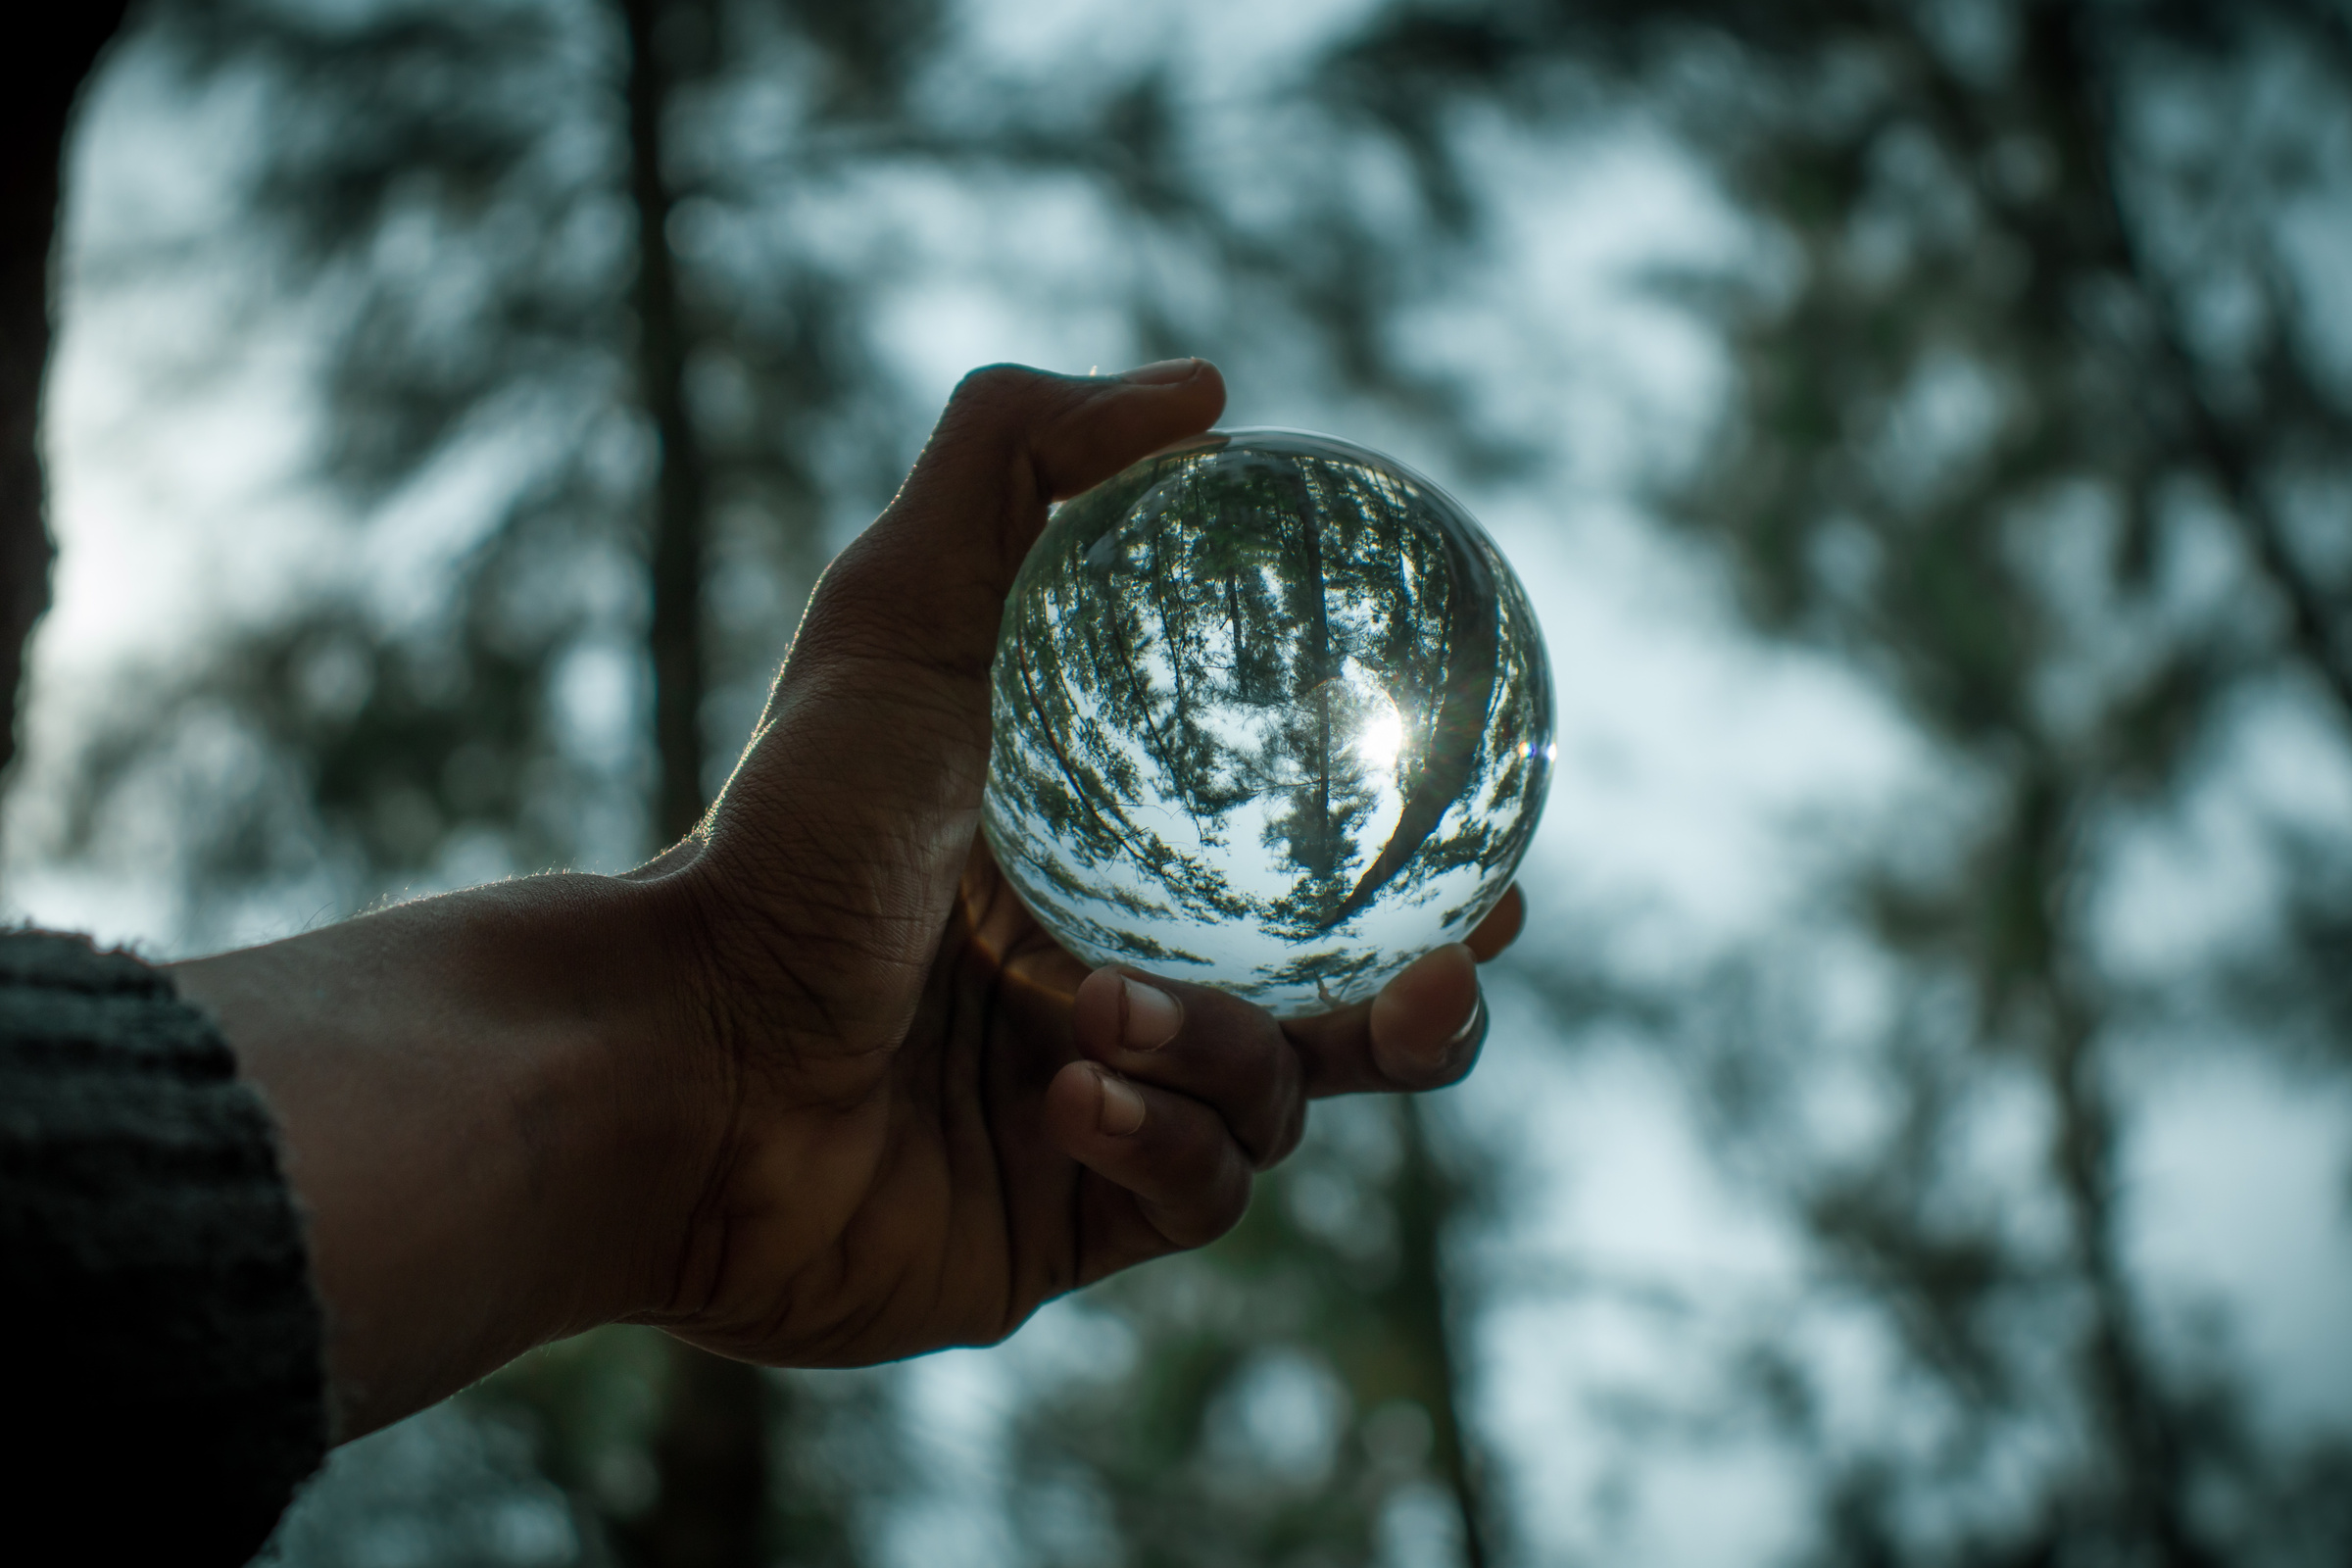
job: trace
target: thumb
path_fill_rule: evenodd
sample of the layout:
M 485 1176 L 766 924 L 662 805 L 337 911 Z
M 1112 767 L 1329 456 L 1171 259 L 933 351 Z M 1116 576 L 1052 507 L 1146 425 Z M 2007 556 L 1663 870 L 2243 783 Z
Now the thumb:
M 796 640 L 793 660 L 883 656 L 985 678 L 997 639 L 1004 597 L 1045 521 L 1047 503 L 1083 491 L 1163 445 L 1207 428 L 1224 407 L 1223 381 L 1214 368 L 1198 359 L 1161 362 L 1116 377 L 1066 377 L 1012 366 L 987 367 L 963 378 L 900 492 L 883 514 L 826 571 Z
M 1067 377 L 1005 365 L 973 371 L 961 383 L 891 506 L 828 568 L 817 586 L 758 732 L 705 826 L 726 881 L 784 919 L 811 889 L 822 889 L 822 937 L 834 948 L 846 937 L 877 956 L 927 964 L 975 832 L 989 750 L 989 673 L 1004 599 L 1053 500 L 1081 492 L 1160 447 L 1207 428 L 1224 407 L 1224 383 L 1213 366 L 1178 359 L 1112 377 Z

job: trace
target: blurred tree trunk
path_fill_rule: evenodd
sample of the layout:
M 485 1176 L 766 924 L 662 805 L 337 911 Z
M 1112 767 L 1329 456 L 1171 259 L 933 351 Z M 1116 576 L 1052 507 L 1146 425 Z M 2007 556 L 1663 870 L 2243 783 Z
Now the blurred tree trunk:
M 75 8 L 44 21 L 38 47 L 21 36 L 8 50 L 0 74 L 0 775 L 8 768 L 15 752 L 15 710 L 24 648 L 32 626 L 47 606 L 53 549 L 45 522 L 45 487 L 38 446 L 40 396 L 50 346 L 49 266 L 58 218 L 61 161 L 72 112 L 85 78 L 121 22 L 126 5 L 117 0 Z
M 650 1449 L 660 1489 L 648 1513 L 612 1532 L 630 1561 L 652 1568 L 752 1568 L 765 1561 L 768 1460 L 766 1387 L 758 1369 L 671 1340 L 666 1343 L 667 1361 L 661 1412 Z
M 663 169 L 663 122 L 670 100 L 657 34 L 667 6 L 663 0 L 621 0 L 629 46 L 627 107 L 631 197 L 637 214 L 636 346 L 641 395 L 655 426 L 658 446 L 651 567 L 652 600 L 650 641 L 655 683 L 655 724 L 658 761 L 657 833 L 664 846 L 691 832 L 708 806 L 703 794 L 704 738 L 701 717 L 707 673 L 702 631 L 702 586 L 708 535 L 706 467 L 686 403 L 685 372 L 688 349 L 667 227 L 675 202 Z
M 2122 1122 L 2108 1086 L 2108 1011 L 2083 980 L 2097 971 L 2082 910 L 2068 895 L 2088 874 L 2094 850 L 2078 841 L 2108 780 L 2047 753 L 2035 759 L 2016 810 L 2016 876 L 2040 907 L 2026 921 L 2025 965 L 2047 1003 L 2050 1022 L 2043 1065 L 2057 1118 L 2051 1155 L 2091 1314 L 2083 1349 L 2085 1391 L 2117 1469 L 2117 1502 L 2132 1533 L 2172 1568 L 2201 1568 L 2216 1561 L 2191 1522 L 2182 1417 L 2153 1361 L 2140 1295 L 2125 1267 L 2117 1198 Z M 2046 6 L 2034 12 L 2023 33 L 2019 72 L 2075 178 L 2087 188 L 2069 238 L 2078 275 L 2112 270 L 2139 295 L 2155 327 L 2158 376 L 2142 393 L 2149 429 L 2174 435 L 2214 473 L 2258 565 L 2287 607 L 2291 640 L 2344 714 L 2352 715 L 2352 679 L 2338 661 L 2326 619 L 2288 548 L 2251 456 L 2217 412 L 2183 344 L 2181 326 L 2161 279 L 2144 264 L 2123 207 L 2116 127 L 2108 122 L 2116 88 L 2094 31 L 2100 20 L 2082 8 Z
M 1463 1201 L 1459 1183 L 1438 1163 L 1431 1148 L 1423 1107 L 1412 1097 L 1399 1097 L 1397 1103 L 1403 1152 L 1393 1199 L 1402 1258 L 1397 1277 L 1388 1293 L 1387 1314 L 1408 1348 L 1419 1398 L 1431 1419 L 1430 1464 L 1448 1494 L 1459 1519 L 1464 1568 L 1486 1568 L 1494 1556 L 1471 1427 L 1460 1409 L 1461 1372 L 1452 1348 L 1451 1322 L 1462 1316 L 1459 1302 L 1450 1301 L 1443 1248 L 1446 1229 Z
M 659 37 L 664 0 L 619 0 L 628 41 L 627 109 L 631 194 L 637 217 L 638 266 L 634 294 L 639 389 L 657 435 L 649 643 L 653 670 L 657 767 L 656 830 L 663 846 L 692 832 L 708 806 L 702 783 L 705 750 L 702 717 L 707 677 L 702 594 L 707 552 L 708 495 L 704 460 L 686 402 L 687 337 L 667 229 L 675 199 L 663 170 L 664 120 L 671 98 Z M 759 1369 L 672 1341 L 666 1342 L 667 1373 L 652 1450 L 659 1490 L 649 1513 L 617 1536 L 624 1548 L 643 1568 L 756 1568 L 764 1558 L 768 1454 L 765 1387 Z

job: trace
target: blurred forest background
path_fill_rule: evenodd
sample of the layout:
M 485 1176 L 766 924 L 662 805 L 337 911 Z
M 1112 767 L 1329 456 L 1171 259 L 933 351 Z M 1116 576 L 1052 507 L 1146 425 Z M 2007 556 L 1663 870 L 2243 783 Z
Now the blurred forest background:
M 1560 779 L 1529 868 L 1530 933 L 1489 979 L 1497 1027 L 1474 1080 L 1425 1104 L 1330 1104 L 1231 1239 L 1056 1304 L 1005 1347 L 860 1373 L 761 1374 L 625 1330 L 549 1347 L 450 1404 L 343 1451 L 279 1532 L 288 1564 L 1329 1564 L 2320 1565 L 2352 1561 L 2352 24 L 2342 0 L 1323 0 L 1298 6 L 922 0 L 149 0 L 90 89 L 74 157 L 49 439 L 64 557 L 8 808 L 8 910 L 177 954 L 282 932 L 394 897 L 559 864 L 618 868 L 679 834 L 728 770 L 821 565 L 889 494 L 957 371 L 999 357 L 1073 371 L 1201 353 L 1225 368 L 1237 421 L 1314 426 L 1394 451 L 1455 487 L 1520 564 L 1549 635 L 1561 698 Z

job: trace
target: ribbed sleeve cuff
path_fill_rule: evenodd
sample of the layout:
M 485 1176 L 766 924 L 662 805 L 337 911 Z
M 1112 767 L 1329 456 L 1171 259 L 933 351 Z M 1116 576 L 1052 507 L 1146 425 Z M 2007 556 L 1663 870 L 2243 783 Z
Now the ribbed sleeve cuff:
M 0 1322 L 6 1322 L 10 1427 L 33 1448 L 14 1531 L 22 1539 L 72 1542 L 76 1558 L 233 1564 L 250 1558 L 327 1446 L 321 1313 L 311 1282 L 301 1219 L 280 1167 L 274 1123 L 210 1020 L 177 998 L 168 978 L 126 955 L 96 952 L 85 939 L 33 932 L 0 934 Z

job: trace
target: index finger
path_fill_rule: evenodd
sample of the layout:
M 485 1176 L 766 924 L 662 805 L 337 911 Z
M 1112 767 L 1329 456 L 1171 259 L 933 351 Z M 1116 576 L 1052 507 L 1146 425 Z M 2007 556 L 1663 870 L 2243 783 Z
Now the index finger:
M 1517 937 L 1525 922 L 1525 899 L 1514 884 L 1463 943 L 1441 948 L 1423 956 L 1392 980 L 1372 1002 L 1283 1025 L 1303 1068 L 1305 1091 L 1310 1098 L 1372 1092 L 1414 1092 L 1456 1083 L 1473 1066 L 1486 1032 L 1487 1012 L 1474 968 L 1499 954 Z

